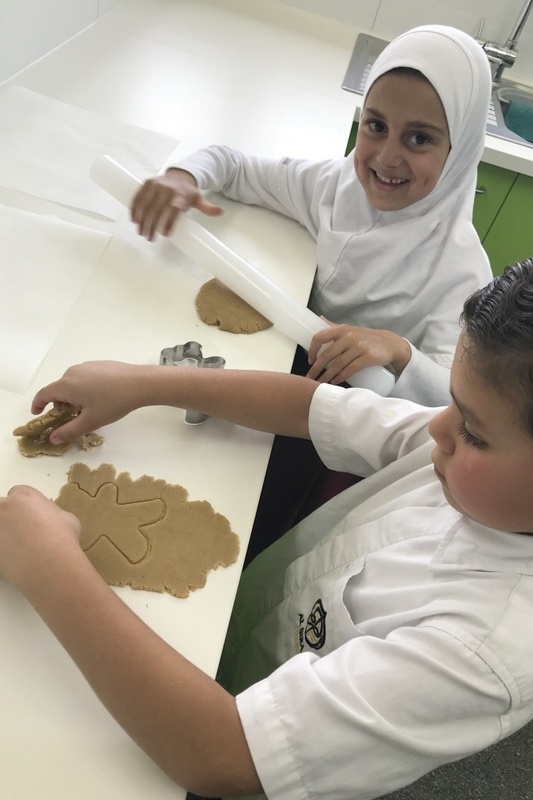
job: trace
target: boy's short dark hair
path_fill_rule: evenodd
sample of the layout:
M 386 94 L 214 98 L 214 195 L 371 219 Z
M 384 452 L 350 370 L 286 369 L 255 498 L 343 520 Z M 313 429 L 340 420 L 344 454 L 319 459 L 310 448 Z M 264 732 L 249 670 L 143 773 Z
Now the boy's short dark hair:
M 519 400 L 525 429 L 533 436 L 533 257 L 507 267 L 502 275 L 496 278 L 485 287 L 471 295 L 465 303 L 461 318 L 466 336 L 467 353 L 473 351 L 476 368 L 487 385 L 508 396 Z

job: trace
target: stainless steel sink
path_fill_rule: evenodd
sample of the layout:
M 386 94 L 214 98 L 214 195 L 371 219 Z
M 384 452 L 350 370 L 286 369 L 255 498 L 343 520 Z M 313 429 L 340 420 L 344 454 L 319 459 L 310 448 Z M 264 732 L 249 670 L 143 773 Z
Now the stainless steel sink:
M 533 91 L 512 82 L 505 78 L 500 88 L 493 89 L 486 128 L 487 133 L 509 141 L 516 142 L 533 148 Z M 343 89 L 359 94 L 363 94 L 368 75 L 375 60 L 389 42 L 369 34 L 359 34 L 342 84 Z

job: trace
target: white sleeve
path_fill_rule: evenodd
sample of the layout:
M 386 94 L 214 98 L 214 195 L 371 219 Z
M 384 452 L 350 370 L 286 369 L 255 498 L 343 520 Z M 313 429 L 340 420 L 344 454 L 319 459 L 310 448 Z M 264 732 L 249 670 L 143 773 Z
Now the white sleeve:
M 331 469 L 366 476 L 373 473 L 427 443 L 430 438 L 426 427 L 438 410 L 422 406 L 400 398 L 384 398 L 369 390 L 344 388 L 322 383 L 313 394 L 309 415 L 309 429 L 311 439 L 322 461 Z
M 180 161 L 176 166 L 192 174 L 201 190 L 211 190 L 221 192 L 231 199 L 247 204 L 258 205 L 283 214 L 300 222 L 316 239 L 318 231 L 320 198 L 329 174 L 332 161 L 317 162 L 294 158 L 270 159 L 246 155 L 240 151 L 223 146 L 213 146 L 198 151 Z
M 369 636 L 356 637 L 322 659 L 312 653 L 297 654 L 268 677 L 237 696 L 237 706 L 254 763 L 268 800 L 307 800 L 320 797 L 330 800 L 371 800 L 406 785 L 439 766 L 476 752 L 500 740 L 511 704 L 509 691 L 497 671 L 480 654 L 449 632 L 426 626 L 398 629 L 385 639 Z
M 411 350 L 411 359 L 401 374 L 397 379 L 391 393 L 392 396 L 409 400 L 428 406 L 439 406 L 447 404 L 450 399 L 449 387 L 451 363 L 454 357 L 450 354 L 443 354 L 427 355 L 409 343 Z

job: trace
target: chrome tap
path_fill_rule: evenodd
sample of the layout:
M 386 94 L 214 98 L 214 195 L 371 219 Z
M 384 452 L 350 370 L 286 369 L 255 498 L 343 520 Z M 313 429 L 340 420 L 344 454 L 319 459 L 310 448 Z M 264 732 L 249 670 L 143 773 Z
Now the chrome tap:
M 484 41 L 481 37 L 484 21 L 482 21 L 476 38 L 480 43 L 485 51 L 491 67 L 492 81 L 494 87 L 498 87 L 501 83 L 503 72 L 506 68 L 513 66 L 518 54 L 517 45 L 518 39 L 533 5 L 533 0 L 527 0 L 521 10 L 508 38 L 504 44 L 493 41 Z

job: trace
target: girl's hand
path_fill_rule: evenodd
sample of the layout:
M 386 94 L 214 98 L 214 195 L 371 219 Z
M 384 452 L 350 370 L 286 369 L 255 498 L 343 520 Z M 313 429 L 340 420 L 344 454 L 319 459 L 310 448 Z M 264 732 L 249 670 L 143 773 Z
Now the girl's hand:
M 24 593 L 24 586 L 31 586 L 34 581 L 46 572 L 47 565 L 53 560 L 61 560 L 72 545 L 79 550 L 80 523 L 74 515 L 62 509 L 38 491 L 28 486 L 15 486 L 9 492 L 7 497 L 0 499 L 0 579 L 9 582 Z
M 313 337 L 309 351 L 309 361 L 312 365 L 306 376 L 322 382 L 327 382 L 336 385 L 341 384 L 354 374 L 367 367 L 391 365 L 395 373 L 399 375 L 410 361 L 411 351 L 409 344 L 401 337 L 390 331 L 357 327 L 345 324 L 336 325 L 323 318 L 331 327 L 319 332 Z
M 60 379 L 41 389 L 34 397 L 31 409 L 33 414 L 41 414 L 49 403 L 59 404 L 66 403 L 74 407 L 79 412 L 77 416 L 51 433 L 50 440 L 54 445 L 67 442 L 117 420 L 143 405 L 144 393 L 149 389 L 150 383 L 147 373 L 154 368 L 109 361 L 96 361 L 70 367 Z
M 157 231 L 168 237 L 172 231 L 179 214 L 191 208 L 195 208 L 209 216 L 217 216 L 223 213 L 223 209 L 219 206 L 209 203 L 197 187 L 194 177 L 188 172 L 178 169 L 171 169 L 166 174 L 152 178 L 146 181 L 134 197 L 131 210 L 131 220 L 138 225 L 140 235 L 144 236 L 152 242 Z

